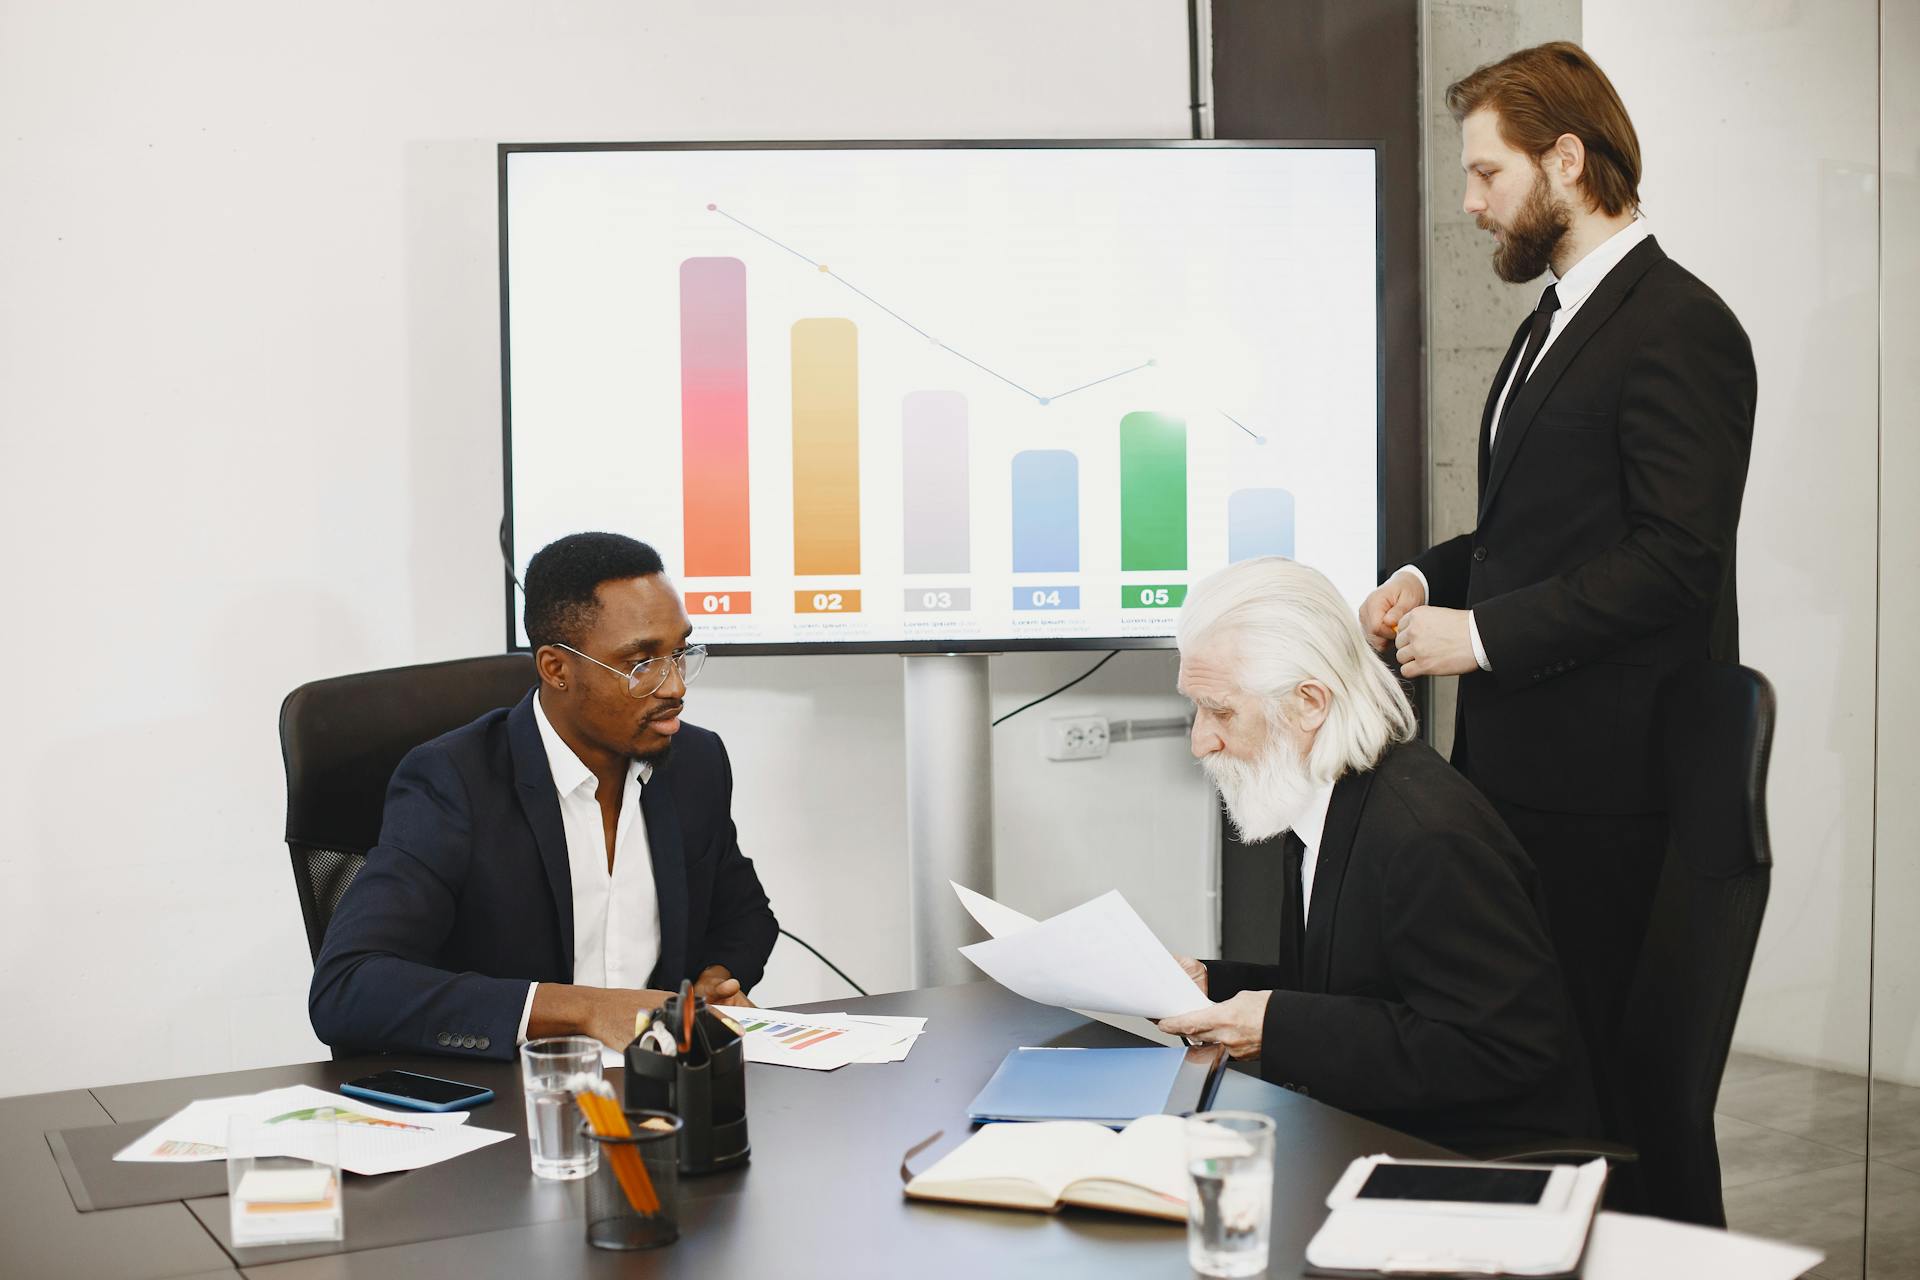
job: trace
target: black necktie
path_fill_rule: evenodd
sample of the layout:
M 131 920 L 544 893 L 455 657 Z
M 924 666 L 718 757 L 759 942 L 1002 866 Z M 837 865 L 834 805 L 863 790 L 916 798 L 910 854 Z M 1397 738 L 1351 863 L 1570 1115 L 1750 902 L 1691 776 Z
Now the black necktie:
M 1305 906 L 1302 876 L 1305 847 L 1298 835 L 1290 830 L 1283 838 L 1282 853 L 1281 933 L 1279 955 L 1280 989 L 1297 990 L 1302 989 L 1305 922 Z
M 1551 329 L 1552 317 L 1559 307 L 1557 286 L 1549 286 L 1543 293 L 1535 310 L 1528 322 L 1527 340 L 1499 417 L 1493 440 L 1493 447 L 1498 448 L 1498 441 L 1504 434 L 1512 418 L 1522 390 L 1546 342 Z

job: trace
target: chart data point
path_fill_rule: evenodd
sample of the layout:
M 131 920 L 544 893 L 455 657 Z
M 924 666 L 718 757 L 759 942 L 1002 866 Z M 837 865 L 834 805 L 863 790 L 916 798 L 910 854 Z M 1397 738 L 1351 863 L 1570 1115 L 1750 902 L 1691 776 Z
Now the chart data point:
M 708 203 L 706 207 L 708 211 L 717 211 L 717 205 L 714 203 Z
M 1042 396 L 1044 397 L 1037 397 L 1038 404 L 1045 406 L 1051 404 L 1051 398 Z
M 1147 367 L 1157 367 L 1157 359 L 1150 359 L 1145 362 Z
M 830 274 L 830 269 L 828 265 L 824 264 L 819 264 L 818 269 L 820 273 Z
M 1256 444 L 1263 446 L 1268 442 L 1268 438 L 1262 435 L 1254 437 Z

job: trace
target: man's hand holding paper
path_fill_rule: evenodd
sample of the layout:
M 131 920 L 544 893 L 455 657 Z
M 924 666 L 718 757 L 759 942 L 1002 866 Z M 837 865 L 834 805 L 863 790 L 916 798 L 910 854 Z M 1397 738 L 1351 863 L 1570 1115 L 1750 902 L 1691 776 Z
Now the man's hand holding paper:
M 1156 1025 L 1161 1032 L 1184 1037 L 1195 1043 L 1223 1045 L 1233 1059 L 1246 1059 L 1259 1056 L 1262 1048 L 1264 1021 L 1271 991 L 1247 989 L 1224 1001 L 1159 1021 Z

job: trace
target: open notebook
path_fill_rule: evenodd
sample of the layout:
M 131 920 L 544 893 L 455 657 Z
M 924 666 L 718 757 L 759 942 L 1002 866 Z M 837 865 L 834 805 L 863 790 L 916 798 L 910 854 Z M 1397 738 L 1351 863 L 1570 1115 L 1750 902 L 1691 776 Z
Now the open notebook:
M 1185 1221 L 1187 1213 L 1183 1118 L 1172 1115 L 1148 1115 L 1133 1121 L 1118 1133 L 1102 1125 L 1083 1121 L 989 1124 L 906 1184 L 908 1196 L 1051 1212 L 1066 1204 Z

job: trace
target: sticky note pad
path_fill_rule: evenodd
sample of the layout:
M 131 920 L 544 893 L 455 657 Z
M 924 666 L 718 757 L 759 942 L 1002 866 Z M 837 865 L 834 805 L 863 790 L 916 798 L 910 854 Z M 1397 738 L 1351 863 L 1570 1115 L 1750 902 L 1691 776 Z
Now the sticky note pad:
M 268 1170 L 254 1169 L 244 1175 L 235 1191 L 236 1198 L 249 1203 L 284 1205 L 321 1203 L 329 1199 L 333 1176 L 331 1170 L 319 1167 L 304 1169 Z

